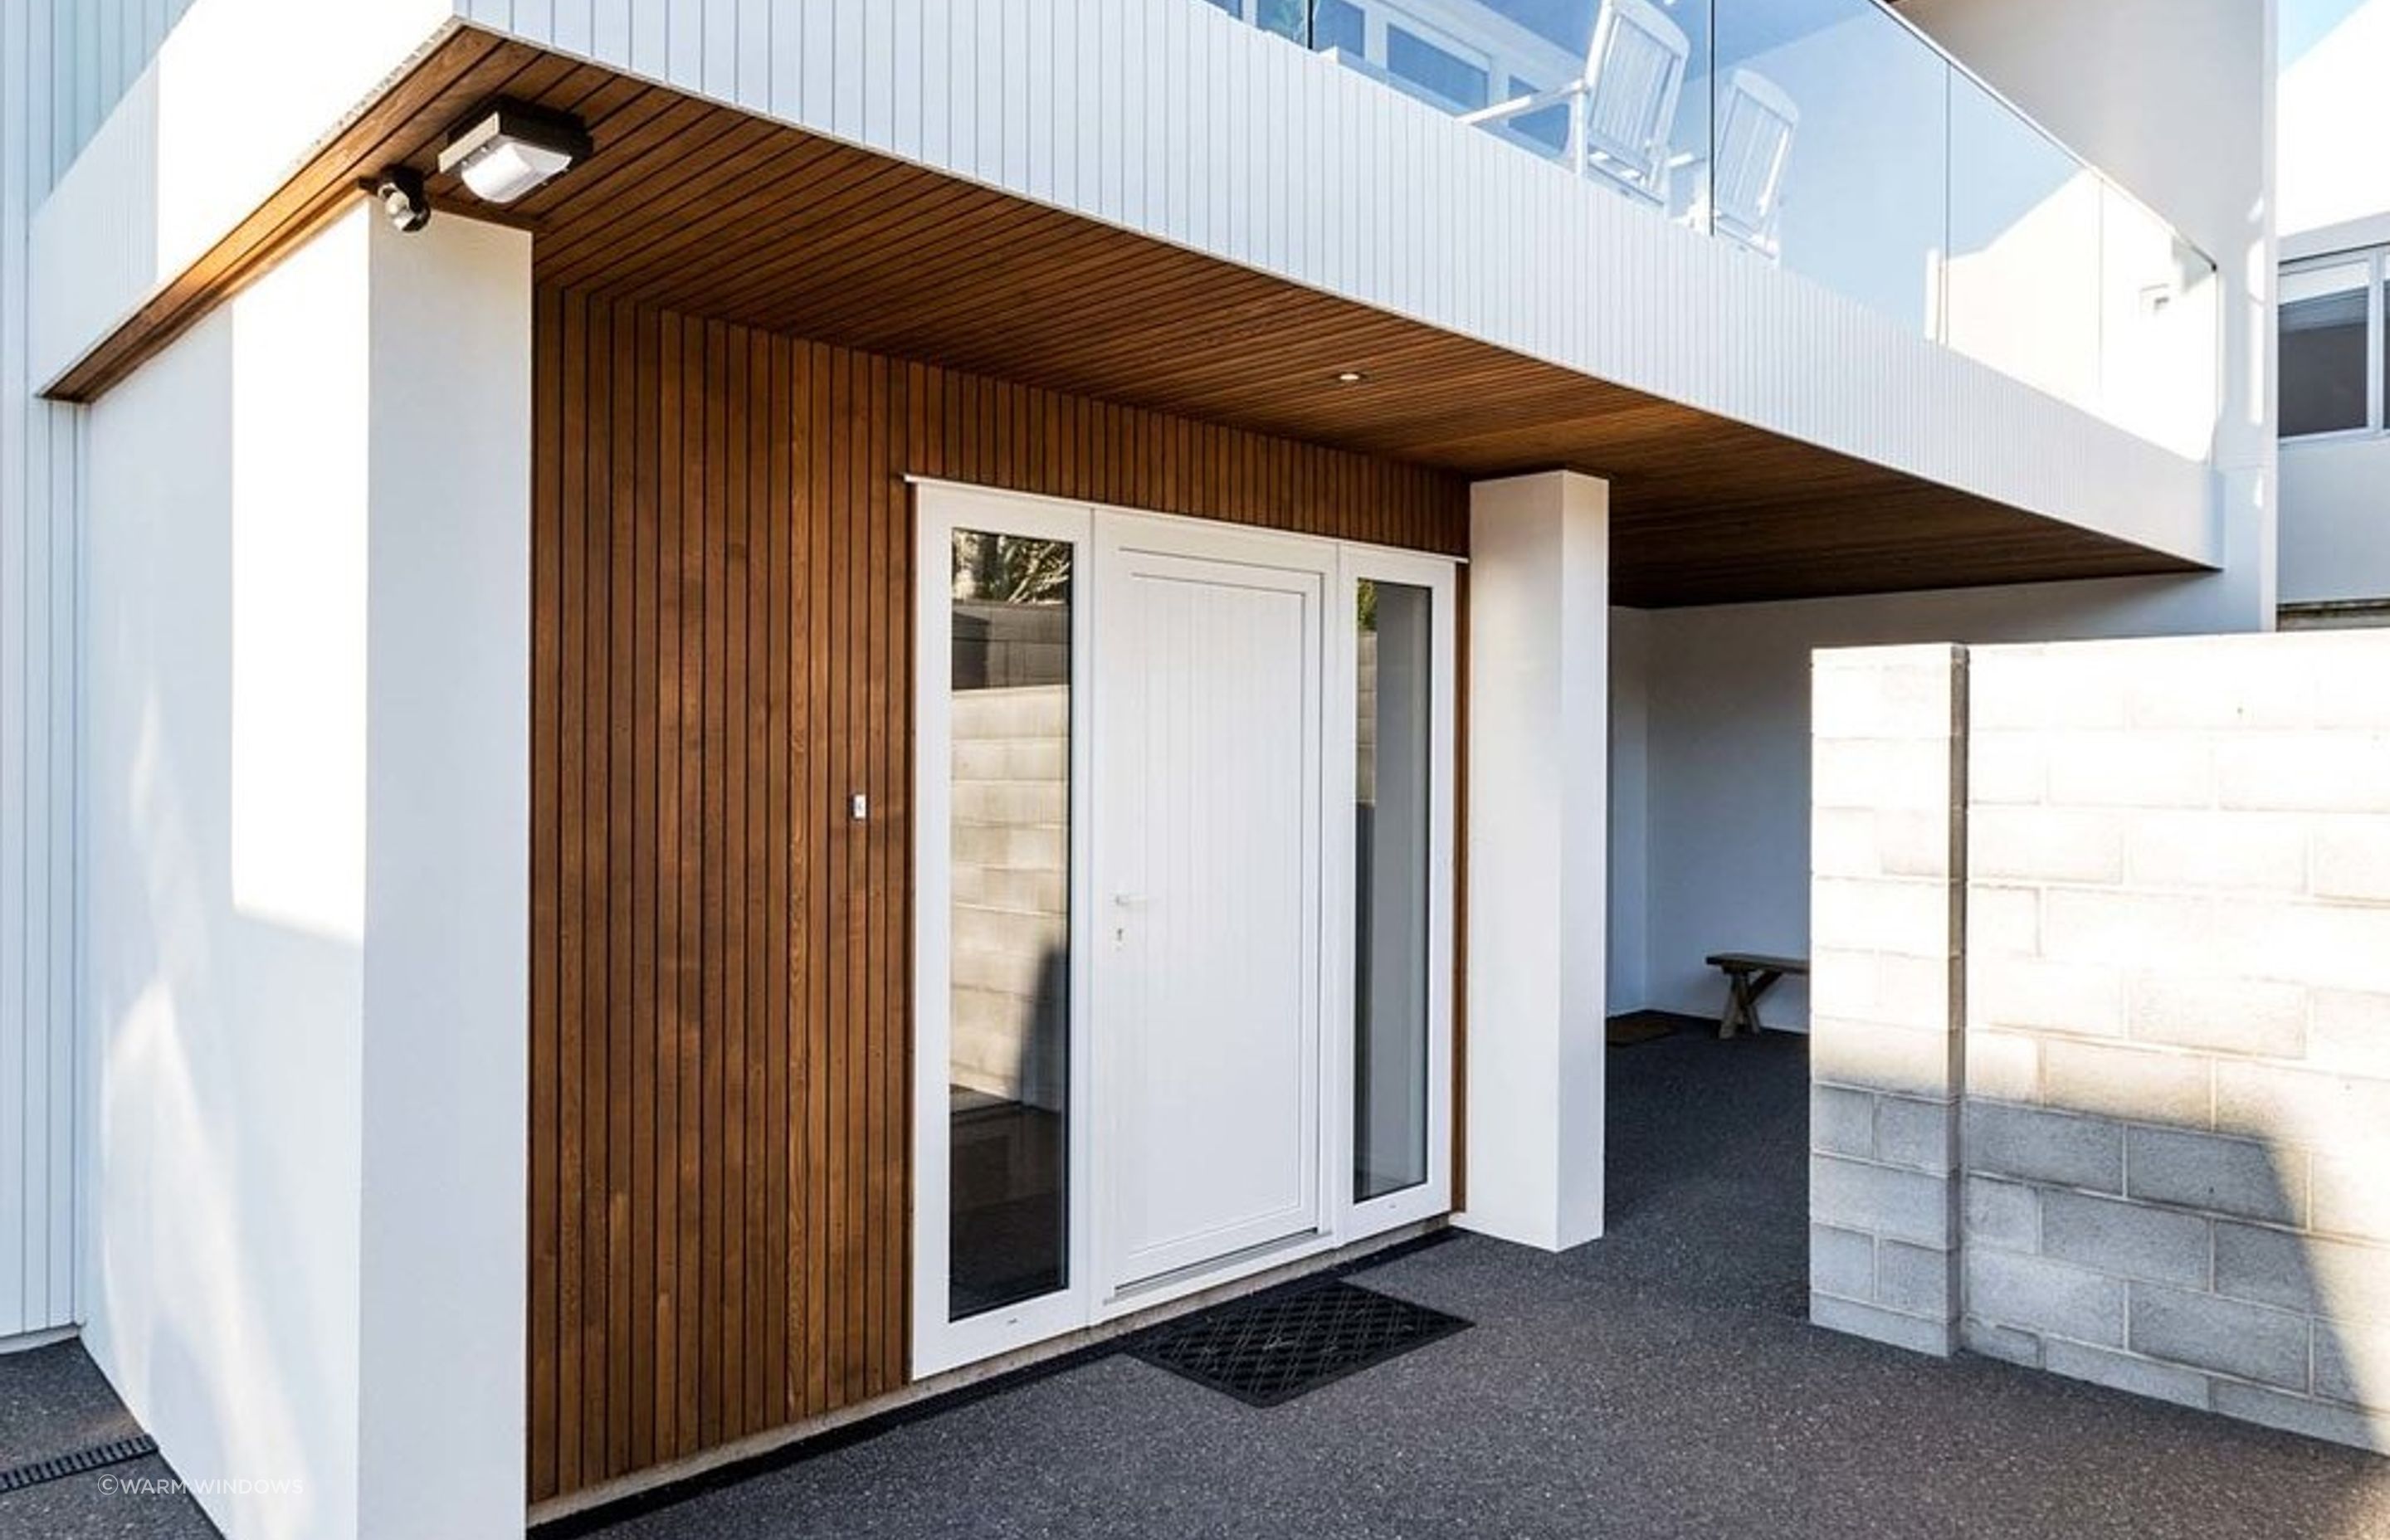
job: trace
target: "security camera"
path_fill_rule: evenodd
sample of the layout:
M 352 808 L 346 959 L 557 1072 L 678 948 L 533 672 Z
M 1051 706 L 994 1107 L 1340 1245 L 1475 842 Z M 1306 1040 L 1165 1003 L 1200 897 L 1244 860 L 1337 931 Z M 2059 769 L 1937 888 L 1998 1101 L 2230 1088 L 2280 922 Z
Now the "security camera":
M 404 166 L 393 166 L 384 172 L 370 184 L 370 192 L 380 203 L 387 217 L 399 231 L 408 233 L 421 230 L 430 221 L 432 212 L 422 174 Z

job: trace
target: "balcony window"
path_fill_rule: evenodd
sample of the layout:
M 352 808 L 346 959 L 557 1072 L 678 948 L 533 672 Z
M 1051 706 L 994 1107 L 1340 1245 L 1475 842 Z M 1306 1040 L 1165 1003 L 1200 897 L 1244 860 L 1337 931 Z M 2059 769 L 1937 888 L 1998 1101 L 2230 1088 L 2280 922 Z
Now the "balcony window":
M 2279 304 L 2280 434 L 2286 439 L 2381 429 L 2381 388 L 2384 373 L 2382 332 L 2383 252 L 2291 265 L 2281 276 Z

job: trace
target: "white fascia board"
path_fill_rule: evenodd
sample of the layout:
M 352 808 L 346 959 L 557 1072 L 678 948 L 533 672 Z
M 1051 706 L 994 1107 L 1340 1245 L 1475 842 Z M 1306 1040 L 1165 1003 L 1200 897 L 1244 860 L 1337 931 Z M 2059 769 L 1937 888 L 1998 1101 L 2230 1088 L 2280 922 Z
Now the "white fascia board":
M 33 218 L 31 240 L 30 375 L 39 384 L 54 382 L 267 199 L 315 151 L 378 96 L 383 85 L 455 28 L 454 6 L 443 0 L 197 0 L 59 182 Z
M 2217 561 L 2217 492 L 2211 470 L 1916 334 L 1836 293 L 1663 220 L 1549 163 L 1196 0 L 809 0 L 802 6 L 629 0 L 597 17 L 585 1 L 456 0 L 472 24 L 1489 342 L 1582 372 L 2194 561 Z

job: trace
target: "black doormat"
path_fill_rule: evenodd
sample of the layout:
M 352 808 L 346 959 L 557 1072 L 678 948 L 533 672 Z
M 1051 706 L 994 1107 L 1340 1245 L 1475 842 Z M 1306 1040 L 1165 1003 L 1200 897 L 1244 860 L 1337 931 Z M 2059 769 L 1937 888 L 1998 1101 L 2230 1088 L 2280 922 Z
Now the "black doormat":
M 1304 1282 L 1229 1303 L 1155 1328 L 1132 1347 L 1133 1355 L 1258 1407 L 1276 1406 L 1337 1380 L 1457 1332 L 1471 1324 L 1458 1317 L 1332 1278 Z

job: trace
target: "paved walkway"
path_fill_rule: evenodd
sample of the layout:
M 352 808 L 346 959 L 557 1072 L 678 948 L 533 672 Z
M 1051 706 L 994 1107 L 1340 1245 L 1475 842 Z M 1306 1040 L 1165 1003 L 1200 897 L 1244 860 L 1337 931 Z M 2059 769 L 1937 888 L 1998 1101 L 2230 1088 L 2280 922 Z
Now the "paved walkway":
M 2101 1536 L 2367 1540 L 2390 1534 L 2390 1462 L 1973 1358 L 1943 1364 L 1820 1331 L 1805 1323 L 1805 1041 L 1783 1034 L 1726 1043 L 1690 1033 L 1613 1052 L 1611 1238 L 1558 1258 L 1464 1236 L 1356 1276 L 1356 1279 L 1472 1318 L 1472 1329 L 1270 1410 L 1255 1410 L 1127 1357 L 1105 1358 L 614 1526 L 606 1540 L 831 1540 L 835 1537 L 1242 1536 L 1319 1540 L 1424 1536 L 1984 1537 Z
M 1272 1410 L 1256 1410 L 1126 1357 L 1101 1358 L 615 1525 L 605 1540 L 823 1540 L 938 1536 L 1506 1537 L 1514 1536 L 1992 1537 L 2095 1536 L 2390 1540 L 2390 1461 L 1984 1361 L 1934 1362 L 1814 1329 L 1803 1318 L 1805 1074 L 1801 1038 L 1727 1042 L 1691 1033 L 1613 1052 L 1611 1239 L 1557 1258 L 1463 1236 L 1359 1274 L 1359 1280 L 1469 1316 L 1471 1329 Z M 0 1465 L 122 1432 L 124 1420 L 78 1348 L 0 1358 Z M 91 1475 L 0 1497 L 0 1536 L 200 1536 L 211 1533 L 187 1501 L 108 1496 Z M 163 1475 L 154 1458 L 114 1473 Z

